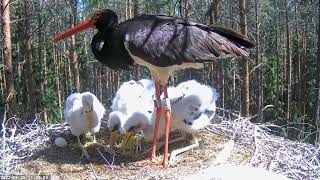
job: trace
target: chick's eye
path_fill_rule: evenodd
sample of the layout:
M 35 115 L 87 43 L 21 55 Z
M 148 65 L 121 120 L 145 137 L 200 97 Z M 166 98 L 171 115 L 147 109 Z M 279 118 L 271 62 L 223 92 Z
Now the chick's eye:
M 128 130 L 128 132 L 133 132 L 134 131 L 134 127 L 130 127 Z

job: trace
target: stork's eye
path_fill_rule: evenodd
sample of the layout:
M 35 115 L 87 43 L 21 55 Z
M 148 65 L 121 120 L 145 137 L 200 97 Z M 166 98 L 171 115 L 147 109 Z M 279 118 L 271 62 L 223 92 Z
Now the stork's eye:
M 95 13 L 93 17 L 93 19 L 98 19 L 102 16 L 102 12 L 99 11 Z
M 95 45 L 97 50 L 100 51 L 101 51 L 104 45 L 104 41 L 99 41 L 101 42 L 97 42 L 96 45 Z

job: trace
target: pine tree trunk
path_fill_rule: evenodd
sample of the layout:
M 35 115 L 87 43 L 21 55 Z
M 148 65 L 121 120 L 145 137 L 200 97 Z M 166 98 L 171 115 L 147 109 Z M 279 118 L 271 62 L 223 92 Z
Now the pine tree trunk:
M 213 0 L 212 4 L 213 8 L 213 13 L 214 21 L 217 25 L 218 17 L 218 7 L 220 0 Z
M 232 90 L 231 94 L 232 100 L 231 105 L 232 103 L 232 108 L 235 108 L 236 104 L 235 100 L 236 100 L 237 89 L 236 86 L 236 72 L 238 65 L 237 66 L 237 61 L 234 60 L 230 63 L 232 63 Z M 235 28 L 234 26 L 235 22 L 234 24 L 234 20 L 233 18 L 229 18 L 232 20 L 230 20 L 230 24 L 231 28 Z M 231 16 L 235 15 L 234 14 L 233 8 L 234 9 L 232 5 L 230 5 Z
M 134 17 L 138 16 L 139 14 L 139 0 L 133 0 L 133 13 Z
M 166 1 L 168 2 L 168 15 L 171 16 L 173 15 L 173 12 L 172 9 L 173 11 L 172 6 L 173 2 L 172 1 L 174 0 L 170 0 Z
M 274 104 L 279 105 L 280 103 L 279 104 L 280 98 L 280 77 L 281 73 L 280 68 L 280 63 L 279 46 L 279 37 L 278 30 L 276 30 L 275 39 L 275 44 L 276 48 L 275 46 L 276 60 L 276 90 L 275 94 L 276 98 L 275 99 Z M 277 25 L 279 24 L 277 23 L 276 23 Z
M 1 95 L 5 95 L 6 94 L 5 89 L 5 84 L 4 86 L 5 82 L 4 78 L 5 76 L 4 71 L 2 65 L 0 65 L 0 93 Z M 4 53 L 0 52 L 1 54 L 0 58 L 1 57 L 3 60 L 3 55 L 2 54 Z
M 79 66 L 76 49 L 76 38 L 74 34 L 72 37 L 71 35 L 71 61 L 73 65 L 73 74 L 74 80 L 73 78 L 75 88 L 77 92 L 80 92 L 80 79 Z M 74 27 L 76 24 L 77 6 L 77 0 L 70 0 L 71 10 L 71 17 L 70 15 L 71 21 L 71 27 Z
M 31 28 L 30 19 L 30 1 L 28 0 L 24 0 L 25 10 L 25 26 L 26 46 L 26 55 L 28 78 L 29 91 L 30 111 L 31 113 L 35 113 L 36 111 L 36 104 L 35 85 L 35 81 L 33 75 L 33 66 L 32 47 L 32 42 L 30 28 Z
M 59 117 L 62 118 L 62 107 L 61 92 L 60 81 L 60 77 L 59 73 L 60 71 L 60 67 L 58 59 L 58 52 L 55 51 L 55 47 L 53 43 L 53 60 L 55 67 L 54 65 L 55 69 L 55 78 L 57 97 L 59 112 Z
M 306 28 L 304 27 L 302 34 L 302 50 L 301 67 L 301 99 L 305 100 L 306 84 L 305 68 L 306 64 L 307 49 L 306 38 Z M 307 102 L 303 101 L 301 103 L 301 109 L 302 115 L 305 115 L 305 106 Z
M 255 19 L 256 37 L 256 66 L 258 67 L 256 71 L 256 92 L 257 90 L 256 96 L 257 114 L 261 114 L 260 119 L 260 123 L 264 122 L 263 121 L 262 106 L 263 106 L 262 97 L 262 83 L 261 71 L 260 67 L 259 67 L 261 63 L 260 46 L 260 19 L 259 15 L 260 11 L 260 2 L 259 0 L 255 0 Z
M 289 120 L 291 117 L 291 85 L 292 81 L 291 70 L 292 65 L 291 58 L 291 39 L 289 23 L 289 7 L 288 0 L 285 0 L 286 6 L 285 17 L 286 15 L 286 74 L 287 92 L 287 106 L 286 117 L 289 124 Z
M 243 77 L 242 104 L 242 116 L 247 117 L 249 117 L 250 100 L 249 97 L 249 60 L 247 57 L 243 57 L 242 59 L 243 73 Z M 246 8 L 246 1 L 244 0 L 239 0 L 240 6 L 240 22 L 241 32 L 243 35 L 247 35 L 247 27 Z
M 130 0 L 127 0 L 126 3 L 126 19 L 130 19 L 131 17 L 131 11 Z
M 233 61 L 232 64 L 232 96 L 231 96 L 234 101 L 236 98 L 236 70 L 237 64 L 236 66 L 236 61 Z M 235 107 L 235 103 L 233 100 L 232 105 L 233 109 Z
M 183 12 L 182 16 L 185 18 L 188 18 L 189 14 L 189 8 L 188 4 L 189 6 L 188 0 L 182 0 L 181 4 L 182 3 Z
M 135 17 L 139 15 L 139 0 L 133 0 L 133 16 Z M 135 80 L 139 80 L 140 76 L 140 69 L 141 69 L 140 65 L 136 65 L 133 70 L 134 74 L 134 78 Z
M 4 69 L 5 79 L 6 99 L 8 98 L 8 108 L 9 113 L 7 117 L 11 117 L 12 115 L 16 114 L 16 98 L 14 82 L 13 75 L 12 59 L 11 40 L 10 18 L 10 7 L 9 0 L 2 0 L 1 7 L 2 22 L 3 50 Z
M 296 53 L 297 53 L 296 57 L 297 61 L 296 65 L 297 65 L 296 69 L 297 83 L 297 108 L 299 115 L 302 115 L 302 96 L 301 92 L 302 88 L 301 83 L 301 57 L 300 48 L 301 44 L 300 37 L 299 27 L 297 25 L 296 28 L 296 37 L 297 41 L 296 46 Z M 295 4 L 295 21 L 298 22 L 297 17 L 298 12 L 297 11 L 297 4 Z
M 223 60 L 219 66 L 220 66 L 220 70 L 221 76 L 220 74 L 221 84 L 221 107 L 224 108 L 225 108 L 225 96 L 226 90 L 225 75 L 225 71 L 224 67 L 223 63 L 224 65 Z
M 47 54 L 46 49 L 44 49 L 43 54 L 43 81 L 42 96 L 44 104 L 43 111 L 44 115 L 43 113 L 43 118 L 45 125 L 48 125 L 48 119 L 47 110 L 48 112 L 46 101 L 46 97 L 48 96 L 46 96 L 48 80 L 48 76 L 47 73 L 48 75 L 47 60 Z M 46 43 L 46 38 L 45 41 Z
M 46 126 L 48 125 L 48 121 L 46 104 L 44 103 L 46 100 L 46 91 L 47 77 L 47 73 L 46 56 L 45 47 L 43 50 L 42 42 L 44 45 L 43 40 L 42 34 L 43 32 L 41 31 L 42 27 L 40 11 L 40 9 L 37 10 L 39 11 L 37 16 L 38 20 L 38 58 L 40 62 L 43 61 L 42 66 L 42 73 L 41 71 L 42 76 L 42 80 L 40 85 L 41 89 L 42 110 L 43 114 L 43 121 Z M 41 6 L 40 4 L 39 7 Z M 43 52 L 44 49 L 44 54 Z M 43 58 L 42 56 L 43 53 Z M 45 34 L 45 32 L 43 33 Z
M 318 32 L 317 56 L 317 68 L 316 73 L 317 71 L 316 85 L 316 102 L 315 119 L 317 127 L 317 133 L 316 144 L 319 144 L 320 138 L 320 103 L 320 40 L 319 42 L 320 36 L 320 3 L 318 3 L 318 22 L 319 20 L 318 28 Z

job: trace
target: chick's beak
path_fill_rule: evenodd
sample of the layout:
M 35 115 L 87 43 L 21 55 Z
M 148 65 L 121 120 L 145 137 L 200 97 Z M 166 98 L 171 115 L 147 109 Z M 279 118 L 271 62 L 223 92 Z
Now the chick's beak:
M 88 111 L 90 112 L 85 112 L 86 118 L 88 125 L 89 129 L 91 129 L 93 125 L 93 116 L 92 111 Z
M 118 133 L 114 130 L 111 131 L 110 140 L 110 145 L 113 146 L 114 146 L 117 138 Z
M 124 137 L 123 143 L 122 144 L 122 148 L 126 147 L 127 145 L 131 143 L 134 139 L 135 133 L 133 132 L 127 132 Z

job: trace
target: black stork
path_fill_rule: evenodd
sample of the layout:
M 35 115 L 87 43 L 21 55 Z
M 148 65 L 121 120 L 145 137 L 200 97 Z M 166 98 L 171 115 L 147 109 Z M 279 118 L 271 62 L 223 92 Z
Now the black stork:
M 62 39 L 89 28 L 97 29 L 98 31 L 94 36 L 91 43 L 92 51 L 96 59 L 110 68 L 115 69 L 122 69 L 129 70 L 133 65 L 138 64 L 145 66 L 149 69 L 152 77 L 155 83 L 155 90 L 156 98 L 155 102 L 156 114 L 156 123 L 154 129 L 154 133 L 152 151 L 150 159 L 155 159 L 158 131 L 161 113 L 163 108 L 165 115 L 165 140 L 163 166 L 168 166 L 168 145 L 171 109 L 166 86 L 169 76 L 173 74 L 176 70 L 188 68 L 202 68 L 204 63 L 221 59 L 228 57 L 248 56 L 248 52 L 245 48 L 250 48 L 254 45 L 240 34 L 222 27 L 213 27 L 191 21 L 187 19 L 160 15 L 143 15 L 135 17 L 118 24 L 118 19 L 115 12 L 109 9 L 105 9 L 96 12 L 91 18 L 53 38 L 53 42 L 57 42 Z M 162 82 L 162 88 L 164 95 L 164 100 L 160 101 L 160 82 Z

